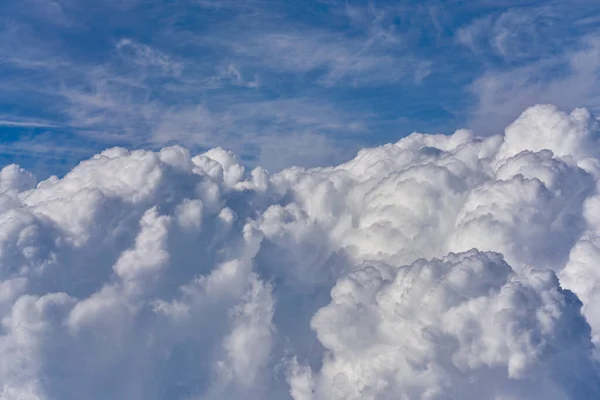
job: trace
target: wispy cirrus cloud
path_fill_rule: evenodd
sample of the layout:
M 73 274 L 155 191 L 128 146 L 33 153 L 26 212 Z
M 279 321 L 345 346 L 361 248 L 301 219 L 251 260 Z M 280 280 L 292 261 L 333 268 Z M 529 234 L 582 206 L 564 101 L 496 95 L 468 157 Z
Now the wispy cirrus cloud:
M 593 15 L 595 16 L 591 16 L 580 19 L 575 22 L 576 25 L 591 25 L 595 24 L 600 23 L 600 15 Z
M 471 88 L 478 102 L 472 112 L 471 127 L 483 133 L 497 133 L 496 128 L 502 123 L 510 120 L 520 113 L 518 109 L 539 103 L 553 103 L 567 109 L 583 105 L 594 112 L 600 112 L 600 38 L 591 37 L 582 42 L 579 49 L 542 60 L 542 61 L 506 71 L 490 70 L 474 82 Z
M 344 75 L 352 75 L 355 79 L 361 74 L 365 75 L 377 68 L 386 57 L 373 58 L 361 54 L 355 42 L 347 41 L 319 51 L 320 43 L 308 40 L 296 55 L 317 53 L 304 67 L 293 66 L 284 41 L 301 38 L 287 33 L 254 34 L 250 42 L 257 46 L 266 40 L 273 47 L 262 56 L 257 52 L 251 57 L 238 57 L 240 53 L 236 50 L 227 56 L 199 63 L 197 58 L 170 49 L 164 50 L 129 37 L 121 38 L 113 44 L 103 63 L 93 65 L 84 60 L 76 62 L 63 51 L 55 51 L 54 61 L 63 68 L 59 71 L 39 61 L 35 51 L 20 54 L 23 61 L 40 67 L 42 77 L 37 85 L 27 88 L 32 96 L 53 98 L 46 109 L 58 117 L 57 124 L 74 130 L 76 134 L 95 142 L 133 146 L 158 146 L 175 142 L 201 148 L 222 145 L 252 159 L 262 159 L 266 165 L 276 169 L 286 166 L 285 159 L 301 159 L 304 165 L 337 161 L 342 153 L 346 158 L 359 143 L 356 133 L 365 130 L 369 115 L 344 110 L 329 100 L 299 93 L 292 96 L 282 94 L 280 88 L 268 79 L 267 71 L 274 70 L 299 73 L 322 67 L 330 68 L 326 80 L 339 82 Z M 265 148 L 272 148 L 271 143 L 287 141 L 277 136 L 291 136 L 297 145 L 275 163 L 264 160 Z M 321 136 L 349 136 L 354 138 L 355 146 L 333 140 L 314 140 Z M 257 56 L 272 66 L 251 62 Z M 301 147 L 307 149 L 302 155 L 295 154 Z M 43 45 L 29 43 L 30 50 Z M 240 49 L 233 44 L 223 49 Z M 280 65 L 272 65 L 275 59 L 280 59 Z M 332 52 L 322 61 L 317 58 Z M 24 85 L 17 85 L 14 89 L 23 90 Z M 314 142 L 319 148 L 310 150 Z M 304 137 L 308 143 L 300 145 Z
M 508 62 L 536 58 L 547 52 L 553 44 L 552 26 L 559 18 L 554 9 L 547 7 L 526 11 L 516 8 L 509 9 L 497 15 L 488 15 L 477 19 L 457 31 L 456 38 L 459 43 L 464 45 L 481 57 L 497 56 Z
M 554 103 L 566 109 L 586 107 L 595 112 L 600 111 L 600 103 L 598 79 L 600 75 L 600 22 L 583 16 L 593 9 L 582 2 L 570 5 L 550 2 L 534 2 L 528 5 L 517 6 L 474 20 L 457 31 L 456 40 L 485 62 L 480 75 L 467 87 L 473 98 L 469 112 L 469 126 L 484 134 L 497 133 L 501 127 L 519 115 L 519 110 L 538 103 Z
M 301 74 L 315 73 L 317 83 L 325 86 L 346 85 L 356 86 L 389 84 L 397 82 L 404 78 L 415 79 L 417 70 L 423 71 L 422 65 L 427 63 L 410 55 L 401 57 L 373 44 L 369 39 L 346 39 L 328 32 L 313 32 L 308 35 L 302 32 L 291 32 L 275 33 L 271 32 L 257 36 L 248 43 L 234 44 L 234 51 L 239 55 L 249 59 L 252 64 L 277 71 Z
M 466 124 L 488 131 L 499 129 L 532 101 L 550 102 L 557 91 L 567 91 L 559 104 L 565 108 L 594 103 L 594 90 L 581 83 L 594 77 L 593 58 L 579 66 L 574 54 L 584 54 L 585 43 L 599 36 L 592 6 L 582 1 L 571 7 L 552 1 L 497 1 L 480 4 L 424 2 L 417 4 L 389 2 L 328 2 L 198 1 L 166 2 L 162 0 L 93 3 L 89 1 L 53 0 L 28 0 L 27 5 L 11 0 L 0 5 L 0 71 L 6 78 L 0 81 L 0 113 L 9 116 L 6 121 L 44 121 L 46 130 L 88 142 L 91 148 L 119 145 L 152 148 L 177 142 L 199 149 L 219 145 L 236 151 L 248 160 L 264 159 L 260 162 L 275 169 L 288 165 L 285 160 L 299 160 L 306 165 L 338 162 L 363 144 L 393 141 L 413 130 L 449 132 Z M 262 156 L 274 152 L 274 144 L 282 144 L 276 161 L 271 163 Z M 307 149 L 303 157 L 296 157 L 296 149 Z M 293 136 L 295 148 L 283 146 Z M 557 75 L 554 66 L 565 73 Z
M 0 115 L 0 126 L 7 127 L 20 127 L 43 128 L 57 128 L 58 126 L 51 122 L 37 119 L 19 119 L 12 116 L 4 116 Z

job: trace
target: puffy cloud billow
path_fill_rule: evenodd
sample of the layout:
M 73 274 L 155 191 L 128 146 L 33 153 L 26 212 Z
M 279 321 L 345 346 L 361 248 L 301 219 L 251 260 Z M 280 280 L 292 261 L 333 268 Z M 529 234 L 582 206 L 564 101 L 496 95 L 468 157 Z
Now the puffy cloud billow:
M 463 129 L 449 136 L 414 134 L 395 143 L 360 151 L 354 160 L 334 167 L 311 169 L 291 168 L 272 175 L 263 169 L 245 170 L 233 154 L 218 148 L 193 157 L 184 147 L 170 147 L 157 152 L 110 149 L 78 165 L 66 176 L 37 183 L 34 176 L 16 166 L 6 166 L 0 173 L 0 400 L 200 399 L 600 399 L 600 370 L 596 346 L 600 346 L 600 123 L 583 108 L 567 114 L 550 105 L 529 108 L 500 135 L 483 138 Z

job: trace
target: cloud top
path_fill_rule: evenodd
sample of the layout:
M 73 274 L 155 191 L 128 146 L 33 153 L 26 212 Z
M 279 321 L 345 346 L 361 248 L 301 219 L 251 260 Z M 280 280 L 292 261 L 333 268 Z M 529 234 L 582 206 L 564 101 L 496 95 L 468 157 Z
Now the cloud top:
M 503 134 L 484 138 L 463 129 L 451 135 L 414 134 L 395 143 L 360 151 L 352 161 L 328 168 L 290 168 L 273 175 L 260 167 L 247 171 L 234 154 L 219 148 L 195 155 L 177 145 L 155 152 L 112 148 L 86 160 L 60 179 L 53 177 L 37 184 L 34 176 L 14 165 L 0 171 L 0 388 L 0 399 L 263 399 L 453 399 L 588 399 L 600 396 L 600 374 L 594 348 L 600 343 L 600 273 L 600 223 L 598 219 L 600 166 L 597 119 L 581 108 L 568 114 L 552 106 L 540 105 L 526 110 Z

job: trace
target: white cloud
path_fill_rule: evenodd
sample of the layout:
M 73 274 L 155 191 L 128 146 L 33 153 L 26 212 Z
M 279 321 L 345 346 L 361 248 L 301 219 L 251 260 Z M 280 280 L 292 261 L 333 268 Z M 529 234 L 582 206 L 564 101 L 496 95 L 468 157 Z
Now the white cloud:
M 406 398 L 525 399 L 591 399 L 600 395 L 600 369 L 592 348 L 600 343 L 598 254 L 600 158 L 599 127 L 594 117 L 581 108 L 568 114 L 552 106 L 536 106 L 525 111 L 502 135 L 480 138 L 465 129 L 448 136 L 415 134 L 396 143 L 361 151 L 352 161 L 333 167 L 309 169 L 293 168 L 271 175 L 261 168 L 246 172 L 234 154 L 218 148 L 194 156 L 180 146 L 153 152 L 111 148 L 78 165 L 63 178 L 36 182 L 33 176 L 16 166 L 5 167 L 0 177 L 0 399 L 92 398 L 149 399 L 293 398 L 298 399 Z
M 317 312 L 311 323 L 329 353 L 315 382 L 316 398 L 347 399 L 410 398 L 441 399 L 459 398 L 468 399 L 586 398 L 597 390 L 597 383 L 590 372 L 592 364 L 584 361 L 589 353 L 589 331 L 580 328 L 585 325 L 573 295 L 562 291 L 553 272 L 527 269 L 516 275 L 498 254 L 473 252 L 451 254 L 440 260 L 418 261 L 411 265 L 393 270 L 368 264 L 338 281 L 332 292 L 332 302 Z M 567 373 L 562 363 L 569 363 L 573 369 Z

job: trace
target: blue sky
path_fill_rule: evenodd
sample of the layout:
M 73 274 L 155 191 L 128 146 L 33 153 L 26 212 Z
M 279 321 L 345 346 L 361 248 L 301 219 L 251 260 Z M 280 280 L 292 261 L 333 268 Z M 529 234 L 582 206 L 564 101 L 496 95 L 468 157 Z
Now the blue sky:
M 107 147 L 156 148 L 177 143 L 198 151 L 220 145 L 239 154 L 247 164 L 260 164 L 273 171 L 292 165 L 313 166 L 337 163 L 352 156 L 361 147 L 396 141 L 413 131 L 450 133 L 461 126 L 474 129 L 481 135 L 497 134 L 528 105 L 551 102 L 567 110 L 584 105 L 596 113 L 600 107 L 600 3 L 593 1 L 386 1 L 134 0 L 2 0 L 0 8 L 0 165 L 16 162 L 44 177 L 68 171 L 75 163 Z

